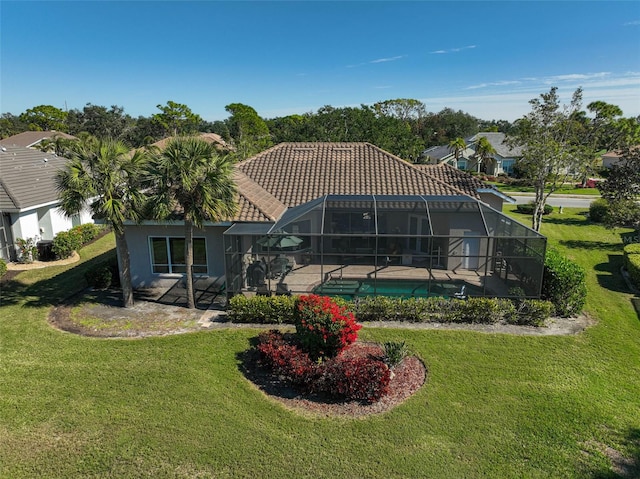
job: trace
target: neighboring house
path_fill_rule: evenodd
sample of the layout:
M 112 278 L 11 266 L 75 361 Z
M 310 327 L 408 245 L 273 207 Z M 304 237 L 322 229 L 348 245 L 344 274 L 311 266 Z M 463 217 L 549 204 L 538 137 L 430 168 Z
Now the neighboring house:
M 445 163 L 441 163 L 436 165 L 427 165 L 423 164 L 415 165 L 415 167 L 447 184 L 454 186 L 468 195 L 478 199 L 487 204 L 498 211 L 502 211 L 503 203 L 515 204 L 516 200 L 509 196 L 501 192 L 494 187 L 482 181 L 476 177 L 462 170 L 456 168 Z
M 367 291 L 378 291 L 377 279 L 404 279 L 426 283 L 449 294 L 467 284 L 477 294 L 508 296 L 511 287 L 521 287 L 528 296 L 539 297 L 546 242 L 544 237 L 487 205 L 483 199 L 488 197 L 498 205 L 500 193 L 485 190 L 482 183 L 446 165 L 418 167 L 368 143 L 282 143 L 236 165 L 234 176 L 238 191 L 238 213 L 226 221 L 208 224 L 194 233 L 194 273 L 211 277 L 225 277 L 227 294 L 255 294 L 255 289 L 307 292 L 333 278 L 350 278 L 351 288 L 362 279 L 375 282 Z M 128 223 L 125 230 L 131 258 L 132 280 L 135 288 L 168 286 L 184 275 L 184 225 L 179 216 L 173 221 L 145 221 L 140 224 Z
M 44 140 L 52 139 L 58 136 L 68 139 L 77 139 L 76 137 L 65 133 L 53 130 L 47 131 L 26 131 L 0 140 L 0 145 L 7 146 L 11 146 L 27 148 L 33 148 Z
M 197 137 L 202 139 L 209 143 L 214 144 L 218 150 L 223 151 L 232 151 L 233 147 L 227 143 L 225 141 L 220 135 L 213 133 L 198 133 Z M 151 147 L 155 147 L 161 150 L 165 148 L 168 142 L 172 137 L 168 137 L 158 141 L 150 145 Z
M 461 170 L 484 172 L 489 175 L 512 174 L 514 166 L 517 160 L 521 155 L 521 148 L 510 148 L 504 141 L 506 137 L 505 133 L 491 132 L 481 132 L 465 140 L 468 147 L 461 152 L 459 157 L 456 161 L 455 152 L 447 145 L 431 147 L 423 152 L 424 156 L 428 157 L 432 164 L 447 164 Z M 497 152 L 492 157 L 488 164 L 482 164 L 477 157 L 475 147 L 476 143 L 480 137 L 485 137 Z
M 54 154 L 46 153 L 24 147 L 2 146 L 0 150 L 0 257 L 6 260 L 16 260 L 16 253 L 14 245 L 17 238 L 33 238 L 37 241 L 53 239 L 58 232 L 67 230 L 76 225 L 93 221 L 87 211 L 73 218 L 66 218 L 59 208 L 59 201 L 55 183 L 56 172 L 63 167 L 67 160 Z

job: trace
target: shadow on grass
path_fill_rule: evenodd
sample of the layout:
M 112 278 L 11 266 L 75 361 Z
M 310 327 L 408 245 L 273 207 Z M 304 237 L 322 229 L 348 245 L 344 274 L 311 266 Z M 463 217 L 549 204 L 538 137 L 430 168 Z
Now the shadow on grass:
M 612 291 L 623 293 L 630 293 L 624 279 L 620 273 L 620 269 L 622 265 L 622 255 L 608 255 L 609 261 L 605 263 L 601 263 L 594 266 L 594 269 L 597 273 L 598 284 L 603 288 Z M 599 274 L 603 272 L 608 274 Z
M 558 225 L 575 226 L 583 226 L 591 225 L 591 222 L 586 221 L 582 218 L 578 218 L 574 216 L 570 217 L 555 217 L 543 217 L 542 222 L 543 223 Z M 588 212 L 578 212 L 577 215 L 583 216 L 588 215 Z
M 622 252 L 622 245 L 618 242 L 591 241 L 577 240 L 560 240 L 558 243 L 569 248 L 576 248 L 590 250 L 604 250 L 617 251 Z
M 615 449 L 602 445 L 597 448 L 598 452 L 606 456 L 612 466 L 606 470 L 596 471 L 590 476 L 594 479 L 614 479 L 627 478 L 631 479 L 640 477 L 640 429 L 636 428 L 630 428 L 626 433 L 622 439 L 622 443 L 629 452 L 625 456 Z
M 27 307 L 37 307 L 57 305 L 63 302 L 87 287 L 84 275 L 91 268 L 115 256 L 115 248 L 89 260 L 78 264 L 48 279 L 38 281 L 33 284 L 26 284 L 20 281 L 20 275 L 4 284 L 2 288 L 2 306 L 22 303 Z

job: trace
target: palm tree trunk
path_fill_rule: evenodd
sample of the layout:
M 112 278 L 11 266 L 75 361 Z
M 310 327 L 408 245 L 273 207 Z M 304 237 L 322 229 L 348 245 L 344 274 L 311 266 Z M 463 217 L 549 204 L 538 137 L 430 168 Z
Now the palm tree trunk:
M 122 289 L 123 301 L 123 307 L 128 308 L 134 306 L 133 290 L 131 281 L 130 264 L 130 258 L 125 236 L 124 237 L 124 232 L 115 231 L 116 247 L 117 251 L 120 281 Z
M 194 287 L 193 278 L 193 223 L 189 220 L 185 218 L 185 255 L 186 277 L 186 283 L 187 305 L 188 309 L 195 309 Z

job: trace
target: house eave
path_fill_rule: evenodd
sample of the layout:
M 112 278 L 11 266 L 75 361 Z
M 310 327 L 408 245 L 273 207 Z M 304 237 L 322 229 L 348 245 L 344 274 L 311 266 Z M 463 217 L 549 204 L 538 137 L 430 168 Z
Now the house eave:
M 516 200 L 513 198 L 495 189 L 491 188 L 478 188 L 476 191 L 479 193 L 492 194 L 511 204 L 515 204 Z

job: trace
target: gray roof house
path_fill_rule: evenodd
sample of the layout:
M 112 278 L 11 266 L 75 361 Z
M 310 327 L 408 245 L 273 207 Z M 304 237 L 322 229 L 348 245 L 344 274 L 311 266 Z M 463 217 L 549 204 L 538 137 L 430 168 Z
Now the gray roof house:
M 2 145 L 0 150 L 0 257 L 6 260 L 16 260 L 15 242 L 17 238 L 41 240 L 51 240 L 58 232 L 67 230 L 76 225 L 93 221 L 87 211 L 74 218 L 66 218 L 59 208 L 59 201 L 55 183 L 55 175 L 58 169 L 61 169 L 67 160 L 50 153 L 44 153 L 34 149 Z
M 402 296 L 453 295 L 462 291 L 474 295 L 508 296 L 518 286 L 530 297 L 539 297 L 546 238 L 501 213 L 502 202 L 510 200 L 472 176 L 447 165 L 416 166 L 369 143 L 280 143 L 234 166 L 238 209 L 234 217 L 218 222 L 209 222 L 194 233 L 194 272 L 199 278 L 196 282 L 196 299 L 210 297 L 211 285 L 224 285 L 226 295 L 318 292 L 349 297 L 383 293 Z M 173 221 L 144 221 L 140 224 L 128 223 L 124 230 L 130 251 L 132 279 L 135 288 L 166 287 L 180 283 L 185 272 L 184 251 L 184 224 L 178 214 Z
M 505 144 L 506 134 L 497 132 L 481 132 L 465 140 L 467 147 L 461 152 L 461 156 L 456 161 L 455 153 L 448 145 L 436 146 L 429 148 L 423 152 L 423 156 L 427 157 L 432 164 L 447 164 L 461 170 L 476 171 L 481 171 L 490 175 L 509 174 L 513 172 L 513 168 L 517 159 L 521 156 L 522 149 L 518 147 L 512 148 Z M 481 164 L 477 161 L 475 146 L 480 137 L 485 137 L 496 151 L 489 164 Z

